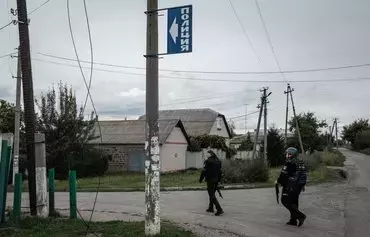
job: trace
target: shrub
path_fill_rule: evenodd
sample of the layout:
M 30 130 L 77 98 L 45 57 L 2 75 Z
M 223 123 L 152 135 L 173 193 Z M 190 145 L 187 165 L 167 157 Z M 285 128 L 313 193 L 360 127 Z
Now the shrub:
M 331 152 L 323 152 L 322 155 L 322 161 L 325 165 L 330 166 L 343 166 L 345 159 L 346 159 L 344 155 L 338 151 L 334 150 Z
M 226 183 L 245 183 L 260 182 L 264 182 L 268 181 L 269 177 L 269 170 L 267 166 L 263 160 L 259 159 L 253 160 L 229 160 L 223 161 L 223 181 Z
M 48 168 L 55 168 L 55 178 L 59 180 L 68 179 L 68 169 L 75 170 L 78 178 L 98 176 L 104 175 L 108 168 L 108 156 L 102 151 L 95 148 L 89 147 L 83 147 L 80 151 L 74 152 L 67 154 L 58 156 L 59 159 L 48 160 Z
M 370 148 L 370 130 L 364 130 L 366 131 L 361 131 L 356 134 L 356 139 L 354 144 L 354 148 L 357 150 L 362 150 L 368 148 Z
M 323 152 L 316 152 L 311 155 L 301 155 L 301 158 L 304 162 L 306 166 L 308 171 L 313 171 L 317 169 L 320 165 L 322 162 L 321 153 Z

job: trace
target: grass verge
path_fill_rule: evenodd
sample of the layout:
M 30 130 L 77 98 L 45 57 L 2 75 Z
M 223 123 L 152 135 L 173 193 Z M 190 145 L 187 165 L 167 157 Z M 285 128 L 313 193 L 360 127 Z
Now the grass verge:
M 330 169 L 325 166 L 321 165 L 320 167 L 315 170 L 308 173 L 308 177 L 307 184 L 309 185 L 313 185 L 326 182 L 332 182 L 341 181 L 345 179 L 343 176 L 342 170 L 338 169 Z M 273 184 L 276 179 L 278 178 L 280 172 L 280 168 L 272 168 L 270 172 L 270 176 L 269 183 Z
M 98 190 L 101 192 L 119 192 L 140 191 L 144 191 L 144 174 L 138 173 L 124 173 L 112 174 L 108 176 L 101 177 L 100 189 Z M 161 183 L 161 189 L 168 192 L 168 188 L 179 187 L 179 190 L 200 190 L 205 189 L 206 185 L 198 182 L 200 173 L 200 171 L 188 171 L 176 173 L 162 174 L 160 179 Z M 328 169 L 324 166 L 320 165 L 316 170 L 309 172 L 308 182 L 314 184 L 325 182 L 330 182 L 340 180 L 335 174 L 337 170 Z M 229 189 L 236 189 L 240 188 L 245 189 L 271 187 L 277 178 L 280 172 L 280 168 L 271 168 L 269 172 L 269 180 L 266 182 L 246 183 L 240 184 L 231 184 L 225 183 L 224 186 L 236 186 Z M 98 177 L 88 178 L 78 179 L 77 184 L 77 192 L 95 192 L 98 182 Z M 68 181 L 56 181 L 56 191 L 68 191 Z M 27 182 L 23 182 L 23 188 L 24 192 L 28 190 Z M 11 187 L 9 187 L 8 191 L 12 191 Z
M 0 226 L 0 237 L 51 237 L 49 236 L 58 237 L 80 237 L 85 236 L 86 228 L 85 224 L 80 220 L 73 220 L 57 218 L 58 219 L 51 219 L 25 218 L 17 225 L 10 223 Z M 92 226 L 93 233 L 89 236 L 114 237 L 136 237 L 145 236 L 144 229 L 144 222 L 129 222 L 113 221 L 111 222 L 94 222 Z M 170 237 L 194 237 L 195 235 L 176 226 L 167 222 L 162 222 L 161 227 L 161 234 L 157 236 Z

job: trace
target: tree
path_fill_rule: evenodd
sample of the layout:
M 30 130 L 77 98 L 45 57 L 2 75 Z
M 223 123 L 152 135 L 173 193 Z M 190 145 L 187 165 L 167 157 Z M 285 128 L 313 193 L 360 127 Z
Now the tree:
M 40 100 L 35 100 L 40 112 L 37 121 L 38 130 L 45 134 L 46 146 L 46 155 L 48 168 L 55 168 L 57 178 L 66 178 L 69 169 L 75 169 L 79 168 L 76 173 L 80 176 L 88 176 L 86 168 L 94 163 L 98 166 L 97 169 L 101 169 L 101 174 L 106 171 L 107 162 L 104 157 L 100 156 L 96 150 L 90 147 L 86 146 L 87 142 L 94 139 L 94 126 L 96 121 L 92 114 L 89 120 L 85 120 L 82 107 L 78 108 L 76 101 L 76 96 L 73 94 L 72 89 L 60 82 L 58 85 L 58 98 L 54 86 L 45 94 L 41 94 Z M 90 171 L 95 174 L 100 172 L 94 169 Z
M 369 122 L 369 120 L 367 119 L 360 119 L 355 121 L 349 125 L 343 127 L 343 129 L 342 136 L 343 140 L 346 140 L 350 142 L 353 147 L 355 145 L 356 137 L 357 133 L 370 129 Z
M 3 133 L 14 133 L 14 129 L 15 111 L 15 106 L 12 104 L 4 100 L 0 100 L 0 132 Z
M 252 142 L 250 133 L 248 131 L 246 138 L 242 140 L 240 147 L 239 146 L 238 150 L 243 151 L 249 151 L 253 150 L 253 142 Z
M 321 142 L 320 135 L 320 129 L 324 128 L 328 126 L 325 120 L 320 120 L 316 117 L 314 113 L 308 112 L 297 115 L 297 118 L 299 125 L 300 132 L 304 149 L 312 152 L 315 150 L 323 150 L 324 146 Z M 294 131 L 294 146 L 300 150 L 298 139 L 298 134 L 296 128 L 296 120 L 293 118 L 289 121 L 290 131 Z
M 229 129 L 230 129 L 231 137 L 237 136 L 236 135 L 235 130 L 236 126 L 235 128 L 235 123 L 234 122 L 230 120 L 228 123 Z
M 281 165 L 284 164 L 285 159 L 284 152 L 284 138 L 279 134 L 278 130 L 274 128 L 270 128 L 267 135 L 267 158 L 271 166 L 276 167 Z

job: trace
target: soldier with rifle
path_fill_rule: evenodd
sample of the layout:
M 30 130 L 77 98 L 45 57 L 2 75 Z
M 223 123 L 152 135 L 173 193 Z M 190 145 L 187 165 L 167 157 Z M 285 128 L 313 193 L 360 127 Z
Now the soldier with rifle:
M 204 167 L 200 176 L 199 182 L 201 183 L 204 179 L 206 180 L 207 184 L 207 189 L 209 197 L 209 206 L 207 210 L 205 211 L 212 213 L 214 212 L 214 206 L 216 207 L 216 211 L 215 215 L 218 216 L 222 215 L 224 212 L 219 203 L 216 197 L 216 190 L 222 198 L 219 185 L 218 185 L 221 180 L 222 175 L 222 171 L 221 169 L 222 167 L 221 162 L 213 151 L 209 150 L 207 154 L 207 158 L 204 163 Z
M 275 181 L 277 198 L 278 200 L 279 186 L 280 185 L 283 187 L 281 201 L 284 206 L 289 210 L 290 214 L 290 220 L 286 223 L 289 225 L 297 226 L 302 226 L 307 216 L 301 212 L 298 208 L 299 204 L 299 196 L 301 192 L 305 190 L 307 174 L 304 162 L 298 159 L 298 150 L 290 146 L 286 151 L 286 161 L 277 180 Z

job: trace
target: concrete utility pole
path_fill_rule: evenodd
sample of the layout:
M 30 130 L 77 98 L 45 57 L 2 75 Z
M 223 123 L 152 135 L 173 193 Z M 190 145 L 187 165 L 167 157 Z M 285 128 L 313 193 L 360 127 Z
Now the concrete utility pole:
M 255 135 L 253 147 L 252 159 L 255 159 L 256 149 L 257 143 L 260 127 L 261 120 L 262 114 L 264 103 L 265 97 L 262 96 L 261 99 L 261 103 L 257 108 L 259 107 L 260 110 L 258 120 L 257 128 L 255 132 Z
M 147 41 L 146 64 L 146 125 L 149 129 L 148 130 L 146 145 L 145 178 L 145 202 L 146 206 L 145 221 L 145 234 L 151 236 L 158 235 L 160 232 L 160 207 L 159 203 L 160 195 L 160 155 L 159 136 L 158 113 L 158 10 L 158 0 L 147 0 Z
M 35 140 L 36 146 L 35 144 L 36 154 L 36 176 L 37 198 L 37 212 L 38 216 L 46 218 L 49 214 L 48 210 L 48 194 L 47 190 L 46 165 L 46 156 L 45 139 L 45 135 L 40 133 L 36 133 L 35 136 Z
M 245 112 L 245 136 L 247 133 L 247 110 L 248 104 L 245 104 L 246 107 Z
M 20 120 L 21 106 L 20 102 L 21 98 L 21 88 L 22 84 L 21 73 L 21 63 L 20 48 L 18 48 L 18 58 L 17 67 L 16 88 L 16 97 L 15 116 L 15 120 L 14 141 L 14 147 L 13 168 L 13 175 L 12 182 L 14 186 L 15 180 L 15 175 L 20 172 L 19 171 L 19 150 L 20 130 Z
M 33 89 L 32 72 L 30 52 L 29 32 L 28 23 L 26 0 L 17 0 L 18 20 L 19 37 L 20 47 L 21 63 L 22 73 L 23 95 L 25 115 L 25 122 L 26 138 L 27 148 L 28 170 L 29 198 L 30 207 L 30 211 L 32 216 L 37 216 L 36 193 L 35 170 L 35 120 L 34 102 Z
M 294 91 L 293 87 L 292 89 L 288 83 L 288 93 L 290 93 L 290 96 L 292 104 L 293 111 L 294 117 L 296 121 L 296 127 L 298 135 L 299 140 L 302 153 L 303 154 L 305 153 L 302 141 L 301 135 L 300 133 L 299 122 L 296 115 L 295 107 L 293 99 L 292 92 Z
M 288 120 L 289 104 L 289 84 L 287 84 L 287 91 L 284 91 L 284 95 L 285 93 L 287 97 L 286 100 L 286 111 L 285 126 L 285 134 L 284 138 L 285 142 L 285 148 L 287 148 L 287 136 L 288 124 Z
M 338 120 L 339 119 L 335 118 L 335 130 L 336 136 L 335 134 L 336 138 L 336 148 L 338 151 Z

